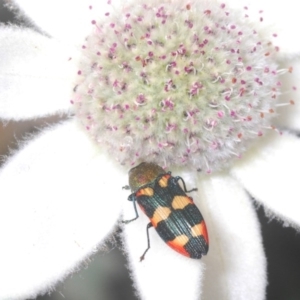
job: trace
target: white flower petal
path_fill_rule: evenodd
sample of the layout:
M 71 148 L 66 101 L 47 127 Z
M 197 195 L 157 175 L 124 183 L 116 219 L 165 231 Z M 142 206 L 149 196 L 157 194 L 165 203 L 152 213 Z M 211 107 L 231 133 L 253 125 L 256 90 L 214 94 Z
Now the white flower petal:
M 300 203 L 299 178 L 297 175 L 298 168 L 300 164 L 300 139 L 287 133 L 280 137 L 277 133 L 271 133 L 262 139 L 261 142 L 247 152 L 240 162 L 236 163 L 231 172 L 251 194 L 255 198 L 263 203 L 265 207 L 269 209 L 277 216 L 290 225 L 296 226 L 300 226 L 300 213 L 299 215 Z
M 295 60 L 291 65 L 293 68 L 292 74 L 288 73 L 283 75 L 282 80 L 282 90 L 283 94 L 281 95 L 279 103 L 285 103 L 289 104 L 290 100 L 293 100 L 295 104 L 293 105 L 289 105 L 278 108 L 278 112 L 279 116 L 276 117 L 273 122 L 275 126 L 296 130 L 300 130 L 300 84 L 299 86 L 300 80 L 300 60 Z
M 0 188 L 1 192 L 0 209 L 0 234 L 1 238 L 0 269 L 0 299 L 17 299 L 34 298 L 40 293 L 46 292 L 67 275 L 74 270 L 81 261 L 96 250 L 99 243 L 112 231 L 120 212 L 120 201 L 124 195 L 120 185 L 125 179 L 125 174 L 116 167 L 104 155 L 100 155 L 97 150 L 85 135 L 77 127 L 73 122 L 68 122 L 49 129 L 32 141 L 6 163 L 0 173 Z
M 63 40 L 66 43 L 70 43 L 73 45 L 82 45 L 85 37 L 90 33 L 93 28 L 90 21 L 105 17 L 105 13 L 113 10 L 112 6 L 108 4 L 108 0 L 94 1 L 96 0 L 78 0 L 74 1 L 70 0 L 45 0 L 41 1 L 37 0 L 13 0 L 29 18 L 40 28 L 55 38 Z M 117 6 L 120 0 L 112 0 L 113 5 Z
M 104 13 L 112 10 L 112 6 L 107 4 L 107 0 L 103 1 L 87 0 L 79 0 L 75 1 L 67 0 L 46 0 L 42 1 L 36 0 L 14 0 L 17 5 L 23 10 L 25 14 L 31 18 L 35 24 L 52 36 L 74 44 L 81 44 L 84 39 L 91 29 L 90 24 L 91 20 L 104 17 Z M 294 53 L 300 49 L 300 46 L 294 33 L 299 21 L 297 10 L 295 6 L 295 2 L 291 0 L 273 2 L 275 1 L 249 0 L 245 1 L 235 0 L 229 0 L 226 4 L 239 9 L 245 6 L 249 8 L 246 12 L 258 23 L 259 28 L 261 22 L 263 27 L 270 27 L 270 35 L 277 33 L 276 43 L 284 53 Z M 126 1 L 112 0 L 112 4 L 116 7 Z M 263 17 L 264 21 L 260 22 L 260 17 Z M 261 9 L 264 13 L 258 13 Z M 91 5 L 93 9 L 89 9 Z
M 72 51 L 63 47 L 62 45 L 29 29 L 2 26 L 0 29 L 0 79 L 1 83 L 0 88 L 0 118 L 19 120 L 38 117 L 61 112 L 67 112 L 70 106 L 70 96 L 73 88 L 72 79 L 76 74 L 76 68 L 74 63 L 74 59 L 69 60 L 72 55 Z
M 207 256 L 204 260 L 206 265 L 205 279 L 203 283 L 204 290 L 202 299 L 210 300 L 215 299 L 229 300 L 250 299 L 257 300 L 265 298 L 265 291 L 267 283 L 266 272 L 266 261 L 263 248 L 259 222 L 249 197 L 237 181 L 223 174 L 220 174 L 209 177 L 199 179 L 197 197 L 193 196 L 194 200 L 198 202 L 205 219 L 208 229 L 210 244 L 210 249 Z
M 179 254 L 166 245 L 156 232 L 154 228 L 149 228 L 151 247 L 145 257 L 144 261 L 140 262 L 140 258 L 147 246 L 146 227 L 150 220 L 138 208 L 140 217 L 136 220 L 124 226 L 123 232 L 125 241 L 125 249 L 128 254 L 129 266 L 132 271 L 132 275 L 135 286 L 143 300 L 185 299 L 194 300 L 199 299 L 205 269 L 204 260 L 197 260 L 185 257 Z M 126 201 L 124 207 L 123 219 L 126 220 L 133 218 L 135 215 L 132 202 Z M 124 191 L 124 200 L 131 193 Z
M 236 0 L 229 0 L 227 4 L 238 9 L 246 7 L 248 8 L 243 10 L 243 14 L 248 14 L 253 21 L 255 21 L 258 27 L 267 28 L 271 38 L 272 34 L 277 34 L 277 38 L 272 41 L 274 45 L 279 46 L 281 52 L 287 54 L 294 54 L 300 50 L 300 44 L 297 38 L 295 28 L 300 27 L 300 20 L 298 16 L 297 4 L 294 0 L 280 1 L 258 0 L 248 0 L 244 1 Z M 261 22 L 260 18 L 264 18 Z

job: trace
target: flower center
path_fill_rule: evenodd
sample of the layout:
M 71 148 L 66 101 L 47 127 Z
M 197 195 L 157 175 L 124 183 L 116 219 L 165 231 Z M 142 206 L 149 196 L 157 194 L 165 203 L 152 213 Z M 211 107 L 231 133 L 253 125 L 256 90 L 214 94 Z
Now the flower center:
M 87 38 L 82 51 L 83 55 L 78 74 L 72 102 L 76 109 L 76 114 L 94 141 L 102 147 L 106 147 L 111 155 L 123 164 L 130 166 L 142 161 L 154 162 L 164 167 L 186 165 L 209 172 L 224 167 L 248 148 L 249 142 L 262 135 L 265 130 L 270 127 L 270 119 L 274 114 L 280 83 L 278 79 L 279 73 L 275 60 L 278 49 L 255 29 L 247 16 L 227 9 L 226 5 L 213 1 L 191 1 L 190 5 L 178 0 L 172 2 L 152 0 L 147 4 L 136 3 L 123 8 L 113 14 L 107 13 L 101 21 L 93 21 L 94 29 L 92 34 Z

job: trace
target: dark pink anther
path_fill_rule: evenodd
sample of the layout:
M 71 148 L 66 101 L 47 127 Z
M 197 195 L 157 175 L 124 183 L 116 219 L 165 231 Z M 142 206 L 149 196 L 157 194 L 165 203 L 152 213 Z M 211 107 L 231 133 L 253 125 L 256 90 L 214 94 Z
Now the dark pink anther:
M 219 118 L 222 118 L 224 116 L 224 112 L 222 111 L 218 111 L 217 115 L 218 115 Z
M 141 94 L 137 96 L 136 101 L 138 104 L 144 104 L 146 101 L 146 99 L 144 95 L 142 94 Z

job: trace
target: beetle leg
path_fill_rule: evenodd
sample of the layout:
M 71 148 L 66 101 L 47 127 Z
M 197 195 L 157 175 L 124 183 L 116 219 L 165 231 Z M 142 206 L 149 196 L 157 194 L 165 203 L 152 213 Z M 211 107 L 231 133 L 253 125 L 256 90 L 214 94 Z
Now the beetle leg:
M 133 194 L 129 196 L 128 199 L 128 200 L 133 202 L 133 204 L 135 212 L 135 218 L 128 220 L 124 220 L 121 222 L 127 224 L 135 220 L 139 217 L 136 205 L 136 199 L 133 195 L 132 197 Z
M 153 226 L 151 222 L 149 223 L 148 224 L 146 228 L 147 234 L 147 248 L 144 252 L 142 256 L 140 257 L 140 261 L 144 260 L 145 256 L 147 252 L 150 248 L 150 243 L 149 232 L 149 228 L 151 228 Z
M 188 193 L 189 192 L 196 191 L 199 189 L 195 188 L 191 189 L 192 190 L 187 190 L 185 183 L 183 179 L 184 178 L 182 178 L 178 176 L 177 177 L 176 175 L 175 180 L 178 182 L 180 179 L 182 183 L 184 188 L 184 192 Z

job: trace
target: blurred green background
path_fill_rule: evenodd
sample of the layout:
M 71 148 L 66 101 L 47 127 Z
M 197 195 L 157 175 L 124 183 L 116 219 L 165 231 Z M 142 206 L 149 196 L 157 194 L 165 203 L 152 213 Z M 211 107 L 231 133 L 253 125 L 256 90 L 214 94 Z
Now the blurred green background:
M 58 284 L 57 289 L 49 295 L 36 298 L 39 300 L 79 300 L 83 299 L 92 300 L 133 300 L 138 299 L 134 294 L 132 283 L 125 266 L 127 262 L 119 249 L 119 230 L 115 236 L 115 243 L 109 244 L 106 251 L 100 252 L 91 257 L 89 262 L 86 262 L 78 273 L 74 274 L 62 283 Z M 266 253 L 268 261 L 268 269 L 269 283 L 267 291 L 267 300 L 300 300 L 300 234 L 291 228 L 284 228 L 278 222 L 267 219 L 264 214 L 263 208 L 259 207 L 257 211 L 262 227 L 262 231 Z M 11 122 L 7 124 L 0 124 L 0 155 L 6 154 L 9 148 L 15 149 L 17 146 L 16 140 L 26 133 L 31 133 L 35 132 L 37 127 L 41 128 L 49 123 L 57 122 L 59 117 L 51 117 L 46 119 L 36 121 L 18 122 Z M 0 23 L 7 24 L 11 22 L 22 24 L 22 21 L 16 21 L 13 14 L 6 9 L 3 5 L 4 0 L 0 0 Z

